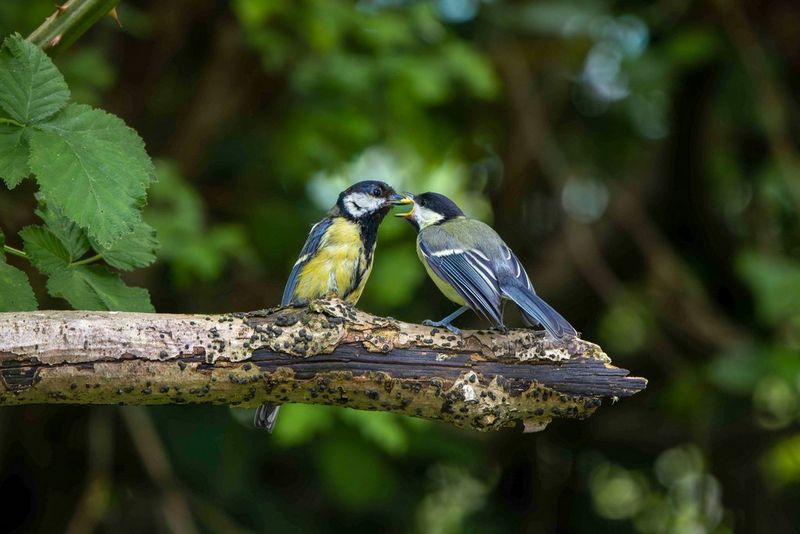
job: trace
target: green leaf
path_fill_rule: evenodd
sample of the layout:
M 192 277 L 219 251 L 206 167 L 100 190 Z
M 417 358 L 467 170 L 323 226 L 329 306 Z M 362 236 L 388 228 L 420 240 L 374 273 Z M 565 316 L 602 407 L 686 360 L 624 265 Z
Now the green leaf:
M 5 255 L 3 251 L 3 247 L 5 243 L 5 236 L 0 228 L 0 312 L 19 311 L 29 311 L 37 309 L 37 302 L 26 274 L 20 270 L 4 262 Z
M 134 228 L 133 232 L 116 241 L 111 247 L 106 248 L 98 243 L 93 243 L 94 248 L 108 264 L 119 269 L 128 271 L 136 268 L 145 267 L 153 263 L 156 259 L 156 252 L 159 246 L 155 230 L 145 223 L 141 223 Z
M 155 310 L 150 303 L 149 294 L 145 289 L 126 286 L 118 275 L 101 266 L 70 266 L 69 252 L 59 238 L 46 228 L 39 226 L 29 226 L 20 231 L 26 252 L 35 266 L 49 277 L 47 285 L 48 291 L 52 296 L 66 299 L 74 309 L 97 310 L 132 311 L 151 312 Z
M 28 145 L 24 129 L 13 125 L 0 124 L 0 176 L 5 182 L 8 188 L 12 189 L 18 185 L 22 180 L 30 174 L 28 163 Z
M 43 196 L 40 193 L 36 198 L 41 202 L 35 213 L 44 221 L 47 228 L 53 235 L 57 237 L 68 253 L 68 262 L 76 261 L 86 254 L 90 247 L 89 241 L 84 231 L 79 226 L 62 215 L 57 207 L 45 201 Z
M 70 254 L 59 239 L 52 232 L 41 226 L 29 226 L 22 229 L 19 234 L 23 241 L 24 245 L 24 249 L 34 266 L 43 273 L 49 275 L 62 271 L 68 267 L 70 262 Z
M 19 311 L 29 311 L 37 309 L 37 302 L 27 277 L 25 273 L 18 269 L 6 263 L 2 258 L 2 254 L 0 254 L 0 312 Z
M 7 37 L 0 52 L 0 106 L 14 119 L 25 124 L 31 124 L 44 120 L 59 111 L 65 105 L 70 93 L 63 77 L 51 60 L 40 48 L 24 40 L 19 34 Z
M 116 240 L 133 231 L 140 222 L 140 209 L 144 202 L 146 189 L 154 177 L 153 165 L 138 134 L 116 116 L 86 106 L 71 104 L 49 121 L 37 126 L 30 138 L 31 152 L 30 165 L 48 201 L 57 204 L 63 214 L 83 228 L 104 247 L 110 247 Z
M 20 270 L 6 263 L 3 248 L 5 241 L 4 234 L 0 228 L 0 312 L 17 311 L 28 311 L 37 309 L 37 302 L 29 282 L 26 274 Z
M 50 276 L 47 285 L 48 291 L 52 296 L 63 298 L 68 301 L 73 308 L 84 310 L 99 310 L 145 312 L 153 312 L 154 308 L 150 302 L 149 294 L 146 289 L 126 286 L 118 275 L 101 266 L 78 266 L 56 272 Z

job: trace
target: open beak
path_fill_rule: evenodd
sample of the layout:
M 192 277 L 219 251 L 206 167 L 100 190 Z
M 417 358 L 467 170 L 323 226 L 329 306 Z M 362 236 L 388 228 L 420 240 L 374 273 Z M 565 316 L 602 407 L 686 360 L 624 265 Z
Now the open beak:
M 391 203 L 394 205 L 408 205 L 410 204 L 415 206 L 414 201 L 414 195 L 410 193 L 406 193 L 402 195 L 394 195 L 391 199 Z M 410 211 L 402 213 L 395 214 L 396 217 L 400 217 L 407 218 L 411 216 L 414 211 L 413 206 Z

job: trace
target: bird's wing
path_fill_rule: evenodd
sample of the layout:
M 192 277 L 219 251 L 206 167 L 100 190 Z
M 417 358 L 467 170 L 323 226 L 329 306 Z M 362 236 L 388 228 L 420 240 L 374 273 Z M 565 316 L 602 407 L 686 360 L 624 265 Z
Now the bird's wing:
M 541 325 L 556 339 L 562 339 L 568 336 L 576 336 L 577 332 L 567 320 L 536 294 L 525 270 L 518 258 L 504 243 L 500 250 L 500 260 L 504 262 L 504 275 L 500 276 L 500 290 L 504 295 L 512 300 L 519 306 L 526 324 L 530 326 Z
M 465 247 L 455 236 L 443 230 L 434 230 L 435 233 L 426 232 L 431 238 L 422 237 L 419 241 L 419 248 L 425 260 L 434 272 L 452 287 L 476 313 L 496 324 L 502 324 L 501 295 L 496 275 L 490 258 L 478 249 Z
M 329 217 L 319 222 L 312 227 L 308 237 L 297 261 L 294 265 L 286 284 L 281 303 L 282 306 L 286 306 L 292 303 L 294 297 L 294 293 L 298 282 L 298 277 L 304 266 L 318 251 L 326 232 L 331 225 L 333 220 Z
M 514 252 L 508 247 L 504 242 L 500 248 L 501 260 L 506 264 L 506 268 L 509 276 L 514 278 L 517 282 L 535 294 L 535 291 L 525 269 Z

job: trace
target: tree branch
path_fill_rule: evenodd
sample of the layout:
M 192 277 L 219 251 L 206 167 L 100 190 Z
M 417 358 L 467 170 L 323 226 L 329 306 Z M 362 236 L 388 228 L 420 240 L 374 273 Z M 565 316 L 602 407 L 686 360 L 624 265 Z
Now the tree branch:
M 492 431 L 524 420 L 526 432 L 542 429 L 553 417 L 585 418 L 592 414 L 604 397 L 627 397 L 645 388 L 647 382 L 611 365 L 599 346 L 576 338 L 562 344 L 540 332 L 516 329 L 505 335 L 489 331 L 468 331 L 460 338 L 447 331 L 373 316 L 334 300 L 313 302 L 307 309 L 289 308 L 220 315 L 183 315 L 57 311 L 0 313 L 0 405 L 47 403 L 88 404 L 159 404 L 206 403 L 253 407 L 264 401 L 327 404 L 370 410 L 380 410 L 445 421 L 463 428 Z

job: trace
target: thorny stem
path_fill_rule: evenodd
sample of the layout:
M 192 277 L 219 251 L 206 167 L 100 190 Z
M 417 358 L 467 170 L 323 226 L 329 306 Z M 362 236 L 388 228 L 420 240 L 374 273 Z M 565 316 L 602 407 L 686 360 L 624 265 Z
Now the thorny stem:
M 23 258 L 28 259 L 28 258 L 27 254 L 23 251 L 7 245 L 3 245 L 3 250 L 9 254 L 17 256 Z
M 57 7 L 55 12 L 49 17 L 35 30 L 26 39 L 53 55 L 57 54 L 68 47 L 100 19 L 111 12 L 120 0 L 69 0 L 64 4 Z

